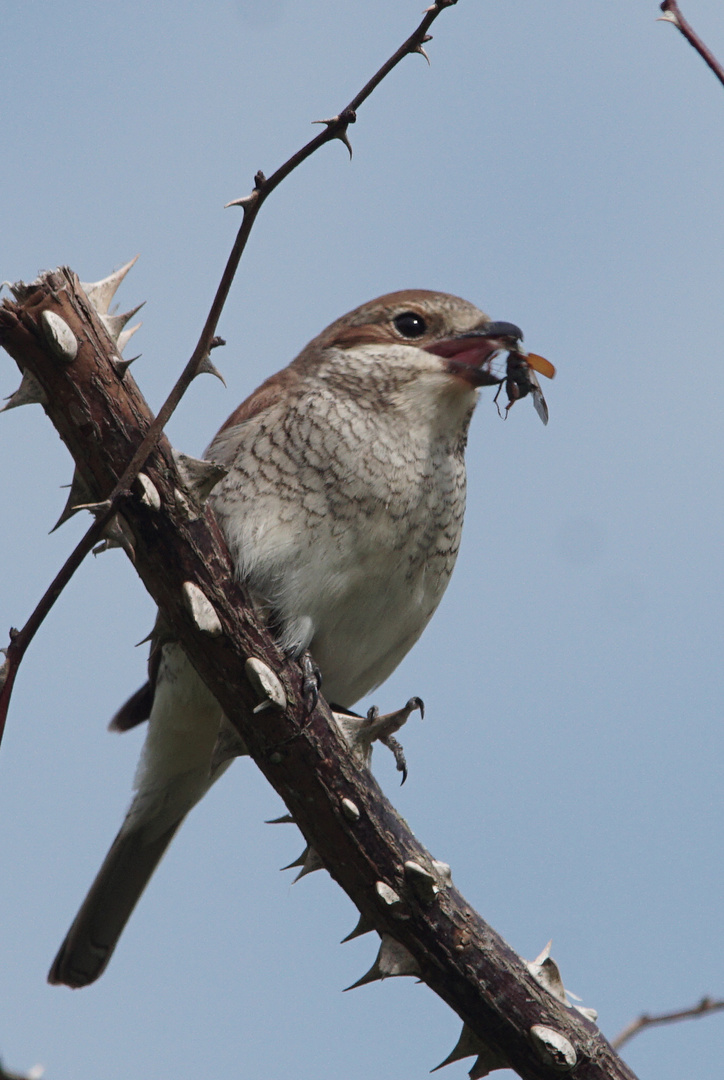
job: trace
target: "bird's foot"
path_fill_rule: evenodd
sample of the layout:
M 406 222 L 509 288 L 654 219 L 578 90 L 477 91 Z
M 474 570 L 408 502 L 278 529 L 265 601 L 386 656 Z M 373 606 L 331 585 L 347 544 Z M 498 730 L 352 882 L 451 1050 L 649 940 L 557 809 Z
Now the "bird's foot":
M 393 736 L 406 722 L 412 712 L 418 709 L 424 717 L 424 704 L 419 697 L 412 697 L 403 708 L 381 716 L 377 707 L 373 706 L 364 718 L 352 713 L 333 710 L 333 714 L 338 727 L 355 756 L 365 764 L 369 765 L 373 741 L 379 741 L 393 753 L 398 771 L 402 773 L 402 784 L 406 780 L 408 773 L 403 747 Z
M 305 718 L 309 716 L 317 705 L 322 678 L 320 669 L 309 652 L 305 651 L 299 659 L 299 663 L 302 671 L 303 677 L 302 691 L 305 709 Z

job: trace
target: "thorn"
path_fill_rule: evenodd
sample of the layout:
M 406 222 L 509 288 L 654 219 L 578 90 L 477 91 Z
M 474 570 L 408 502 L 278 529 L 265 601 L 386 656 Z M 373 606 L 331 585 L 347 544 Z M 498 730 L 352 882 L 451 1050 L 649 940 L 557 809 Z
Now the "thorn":
M 235 199 L 224 205 L 224 208 L 228 208 L 236 206 L 241 206 L 245 212 L 253 207 L 258 201 L 258 192 L 255 188 L 249 195 Z
M 404 945 L 397 941 L 389 934 L 383 933 L 381 937 L 381 945 L 376 959 L 369 971 L 349 987 L 345 988 L 345 992 L 369 983 L 391 977 L 408 976 L 419 976 L 421 972 L 418 962 Z
M 59 315 L 53 311 L 43 310 L 40 315 L 40 323 L 42 331 L 48 345 L 55 356 L 65 363 L 70 363 L 76 358 L 78 349 L 78 342 L 75 335 L 66 321 Z
M 275 819 L 269 819 L 263 823 L 269 824 L 273 824 L 290 823 L 295 824 L 295 821 L 292 815 L 287 813 Z
M 565 990 L 558 966 L 550 956 L 552 941 L 549 941 L 544 949 L 534 961 L 526 963 L 526 967 L 536 982 L 557 1000 L 567 1006 L 568 1003 Z
M 218 464 L 189 456 L 173 449 L 172 454 L 178 471 L 185 487 L 198 503 L 203 504 L 206 500 L 215 486 L 227 475 L 228 469 Z
M 342 142 L 346 147 L 348 149 L 350 162 L 353 157 L 353 149 L 348 137 L 346 129 L 344 129 L 337 134 L 336 138 Z
M 566 991 L 558 966 L 550 955 L 552 941 L 549 941 L 544 949 L 534 961 L 525 963 L 528 970 L 535 981 L 558 1001 L 567 1006 L 571 1006 L 570 998 L 580 999 L 570 991 Z M 595 1021 L 598 1015 L 596 1010 L 579 1006 L 573 1003 L 573 1007 L 588 1019 Z
M 559 1032 L 542 1025 L 534 1025 L 529 1032 L 530 1040 L 534 1050 L 539 1059 L 546 1065 L 551 1067 L 557 1071 L 568 1071 L 576 1065 L 577 1057 L 574 1047 L 568 1039 Z
M 226 389 L 226 384 L 224 378 L 218 370 L 213 364 L 207 354 L 200 362 L 197 368 L 196 376 L 205 373 L 213 375 L 219 379 Z
M 470 1080 L 481 1080 L 492 1072 L 498 1070 L 510 1068 L 510 1064 L 507 1060 L 492 1050 L 489 1050 L 478 1056 L 468 1075 Z
M 347 147 L 351 161 L 353 155 L 353 151 L 347 133 L 348 124 L 355 122 L 356 116 L 352 113 L 350 117 L 339 115 L 326 119 L 312 121 L 313 124 L 324 124 L 329 128 L 340 124 L 344 125 L 335 133 L 333 137 L 341 141 Z
M 285 709 L 287 704 L 287 696 L 281 681 L 274 671 L 263 661 L 255 657 L 249 657 L 245 663 L 245 670 L 248 680 L 259 696 L 263 699 L 263 703 L 272 703 L 281 709 Z
M 182 592 L 184 603 L 197 628 L 213 637 L 222 635 L 222 627 L 215 609 L 198 585 L 190 581 L 185 581 L 182 587 Z
M 299 857 L 289 864 L 281 868 L 280 869 L 280 873 L 290 869 L 303 866 L 306 860 L 309 850 L 310 850 L 308 845 L 303 851 Z
M 375 929 L 373 922 L 364 914 L 360 914 L 359 920 L 355 927 L 346 937 L 342 939 L 340 943 L 346 943 Z
M 104 531 L 105 540 L 92 549 L 94 555 L 119 547 L 123 549 L 135 566 L 135 551 L 133 535 L 127 523 L 120 514 L 116 514 L 111 520 Z M 111 505 L 109 499 L 95 504 L 89 504 L 78 509 L 89 509 L 96 516 L 108 509 Z
M 300 871 L 291 883 L 294 884 L 306 875 L 325 868 L 323 863 L 319 855 L 312 847 L 307 848 L 307 856 Z
M 98 502 L 90 502 L 82 504 L 78 504 L 75 508 L 77 510 L 88 510 L 96 517 L 105 512 L 110 508 L 111 504 L 110 500 L 106 499 Z
M 139 359 L 141 354 L 139 354 L 129 359 L 120 359 L 112 361 L 114 367 L 117 373 L 122 380 L 126 372 L 132 363 Z M 141 326 L 140 322 L 137 327 L 133 328 L 134 330 Z
M 283 871 L 297 867 L 301 867 L 299 874 L 293 879 L 292 885 L 303 877 L 320 869 L 324 869 L 324 865 L 319 855 L 311 846 L 307 845 L 299 857 L 294 861 L 281 869 Z
M 17 390 L 5 399 L 7 403 L 0 408 L 1 413 L 23 405 L 36 403 L 43 405 L 47 403 L 47 395 L 34 375 L 26 368 L 22 377 L 21 383 Z
M 419 900 L 425 904 L 431 904 L 440 890 L 435 877 L 432 873 L 418 863 L 412 860 L 408 860 L 404 864 L 405 874 L 412 889 Z
M 111 338 L 120 350 L 119 342 L 121 333 L 127 322 L 145 305 L 145 300 L 129 311 L 121 315 L 100 314 L 99 317 Z M 126 341 L 130 335 L 129 331 Z
M 196 520 L 201 516 L 199 511 L 194 509 L 189 501 L 181 490 L 174 488 L 173 494 L 176 505 L 179 510 L 187 520 L 191 521 Z
M 384 903 L 391 908 L 402 903 L 400 896 L 393 888 L 383 881 L 377 881 L 375 885 L 375 890 Z
M 360 811 L 356 804 L 350 798 L 343 798 L 341 802 L 342 810 L 343 814 L 349 821 L 356 822 L 360 819 Z
M 141 327 L 144 323 L 140 322 L 132 327 L 122 330 L 118 337 L 117 343 L 117 349 L 119 353 L 123 352 L 130 339 Z M 131 362 L 133 361 L 127 361 L 126 368 Z M 118 361 L 117 363 L 117 370 L 118 368 Z
M 447 1057 L 437 1066 L 430 1071 L 433 1072 L 437 1071 L 448 1065 L 452 1064 L 467 1057 L 479 1055 L 487 1049 L 486 1044 L 469 1028 L 467 1024 L 464 1024 L 458 1041 L 453 1049 Z
M 60 516 L 50 532 L 51 533 L 55 531 L 75 514 L 81 508 L 84 501 L 86 506 L 91 505 L 89 501 L 92 497 L 92 493 L 76 468 L 74 471 L 69 493 L 65 506 Z
M 161 507 L 161 499 L 158 490 L 155 485 L 145 473 L 140 472 L 137 477 L 138 483 L 142 490 L 141 501 L 152 509 L 159 511 Z
M 680 23 L 676 15 L 672 12 L 667 12 L 663 15 L 658 17 L 655 21 L 667 21 L 674 24 L 678 28 L 680 29 Z
M 448 887 L 452 887 L 452 881 L 451 868 L 448 863 L 433 859 L 432 862 L 432 869 L 436 876 L 438 883 L 441 888 Z
M 136 255 L 133 259 L 107 277 L 95 283 L 81 283 L 81 287 L 98 314 L 105 314 L 108 310 L 109 304 L 122 281 L 140 256 Z
M 429 56 L 421 43 L 416 48 L 412 50 L 413 53 L 417 53 L 423 56 L 426 60 L 429 66 L 431 66 L 431 64 Z

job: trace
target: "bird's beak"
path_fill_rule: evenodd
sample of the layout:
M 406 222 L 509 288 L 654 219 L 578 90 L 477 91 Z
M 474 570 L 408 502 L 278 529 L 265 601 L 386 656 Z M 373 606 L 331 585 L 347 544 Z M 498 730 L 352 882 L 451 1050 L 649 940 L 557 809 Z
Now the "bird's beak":
M 494 375 L 491 370 L 491 361 L 501 350 L 522 352 L 520 344 L 523 336 L 522 331 L 512 323 L 504 322 L 489 322 L 476 329 L 455 337 L 441 340 L 424 347 L 427 351 L 448 360 L 448 370 L 469 382 L 472 386 L 497 385 L 501 380 L 500 375 Z

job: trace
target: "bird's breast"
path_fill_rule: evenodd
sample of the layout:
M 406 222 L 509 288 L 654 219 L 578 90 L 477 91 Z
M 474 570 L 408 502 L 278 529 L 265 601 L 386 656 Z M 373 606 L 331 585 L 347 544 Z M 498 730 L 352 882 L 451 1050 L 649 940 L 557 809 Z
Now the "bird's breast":
M 349 402 L 339 402 L 332 417 L 329 410 L 311 410 L 247 432 L 232 469 L 214 496 L 215 509 L 239 572 L 281 629 L 282 645 L 294 652 L 309 647 L 322 671 L 324 695 L 342 705 L 350 705 L 389 675 L 423 631 L 447 585 L 458 552 L 465 502 L 465 474 L 461 440 L 398 427 Z

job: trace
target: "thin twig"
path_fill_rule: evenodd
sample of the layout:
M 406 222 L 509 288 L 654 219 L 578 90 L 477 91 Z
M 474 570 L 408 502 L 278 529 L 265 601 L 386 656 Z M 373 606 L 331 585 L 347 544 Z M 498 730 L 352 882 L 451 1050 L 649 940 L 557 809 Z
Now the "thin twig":
M 661 21 L 671 22 L 682 34 L 701 56 L 724 86 L 724 68 L 711 51 L 699 37 L 681 13 L 676 0 L 663 0 L 659 7 L 665 14 Z
M 4 733 L 12 690 L 19 666 L 32 640 L 56 601 L 86 556 L 102 538 L 105 528 L 117 511 L 120 498 L 109 504 L 109 508 L 98 516 L 61 568 L 21 630 L 10 630 L 10 643 L 5 651 L 6 659 L 0 670 L 0 744 Z
M 641 1031 L 648 1027 L 668 1024 L 687 1019 L 693 1019 L 714 1012 L 724 1010 L 724 1000 L 715 1000 L 705 996 L 698 1004 L 690 1008 L 668 1013 L 653 1015 L 643 1014 L 626 1026 L 615 1039 L 611 1040 L 612 1047 L 617 1050 Z
M 293 155 L 267 179 L 261 171 L 256 174 L 254 189 L 250 195 L 235 202 L 243 206 L 243 218 L 205 323 L 194 351 L 110 497 L 130 486 L 157 442 L 159 437 L 186 391 L 208 357 L 217 326 L 252 228 L 262 204 L 281 182 L 322 146 L 334 139 L 345 141 L 348 125 L 356 121 L 356 111 L 386 76 L 406 55 L 419 51 L 424 42 L 428 40 L 427 31 L 442 10 L 455 4 L 458 0 L 437 0 L 426 12 L 422 21 L 416 29 L 337 116 L 323 122 L 326 128 Z
M 189 360 L 108 498 L 113 507 L 93 524 L 72 553 L 22 629 L 13 633 L 0 674 L 0 743 L 3 734 L 16 674 L 25 653 L 37 631 L 65 586 L 82 561 L 98 540 L 116 510 L 118 500 L 130 487 L 157 444 L 162 432 L 194 378 L 203 370 L 209 356 L 220 318 L 252 228 L 263 202 L 288 175 L 322 146 L 334 139 L 340 139 L 349 147 L 346 134 L 348 126 L 356 121 L 356 111 L 380 83 L 406 55 L 422 51 L 423 44 L 429 40 L 427 31 L 441 11 L 456 4 L 458 0 L 437 0 L 426 12 L 419 26 L 378 70 L 339 115 L 324 121 L 325 128 L 277 169 L 268 179 L 258 171 L 251 195 L 236 202 L 243 206 L 243 218 L 198 342 Z

